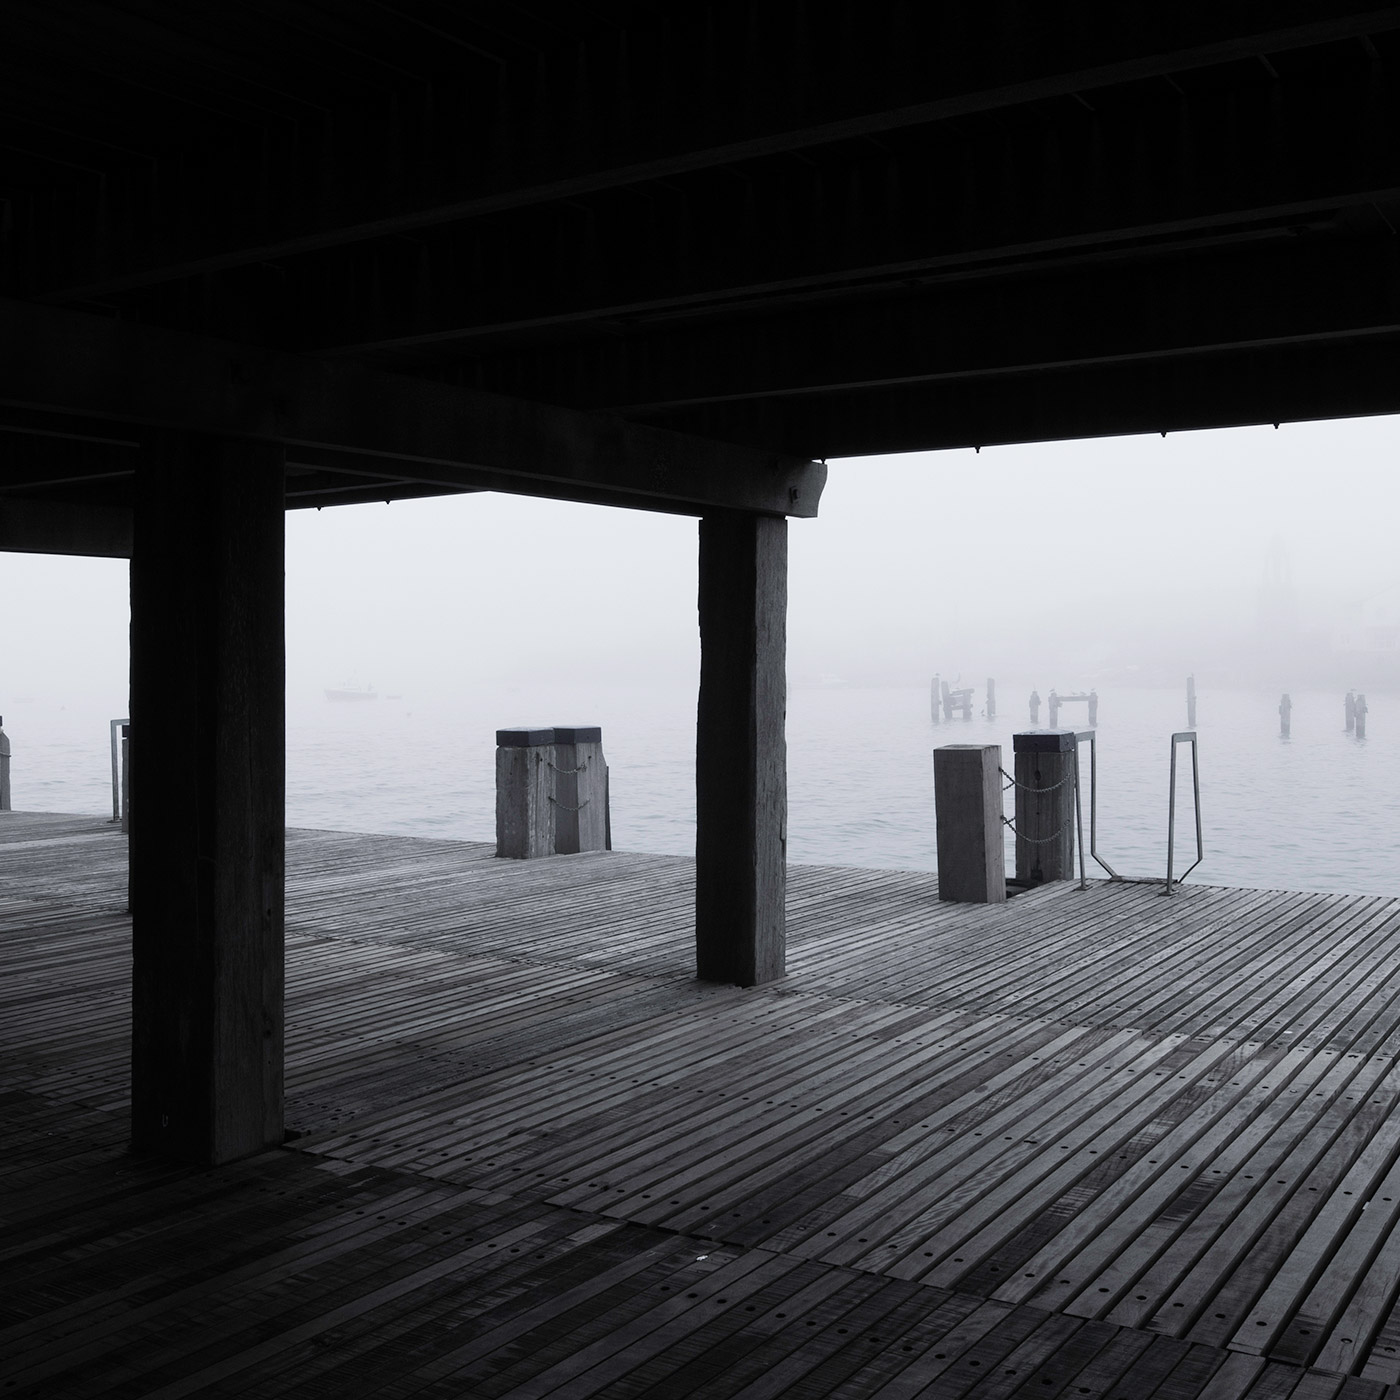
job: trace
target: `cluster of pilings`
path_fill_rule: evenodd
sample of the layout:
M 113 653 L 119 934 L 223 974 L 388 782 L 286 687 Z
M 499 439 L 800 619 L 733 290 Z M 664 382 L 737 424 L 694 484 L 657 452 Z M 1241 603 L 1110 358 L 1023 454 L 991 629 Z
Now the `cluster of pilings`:
M 974 687 L 955 688 L 936 674 L 932 680 L 930 696 L 931 718 L 933 723 L 951 722 L 955 715 L 960 715 L 963 720 L 970 721 L 973 714 Z M 989 677 L 986 682 L 985 701 L 981 714 L 987 719 L 996 719 L 996 697 L 995 680 Z
M 1353 734 L 1358 739 L 1365 739 L 1368 708 L 1365 693 L 1348 690 L 1344 699 L 1344 712 L 1345 732 Z M 1283 693 L 1278 708 L 1281 738 L 1291 738 L 1291 715 L 1293 707 L 1290 694 Z

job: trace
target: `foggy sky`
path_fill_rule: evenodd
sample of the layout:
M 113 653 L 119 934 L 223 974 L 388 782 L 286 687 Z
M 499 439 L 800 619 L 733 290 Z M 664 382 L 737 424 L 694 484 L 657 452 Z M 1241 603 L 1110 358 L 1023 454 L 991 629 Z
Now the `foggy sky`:
M 1143 654 L 1189 665 L 1250 627 L 1269 541 L 1280 539 L 1290 559 L 1305 626 L 1329 626 L 1369 593 L 1400 581 L 1394 535 L 1400 515 L 1400 418 L 1372 418 L 1303 425 L 835 461 L 818 520 L 790 523 L 789 673 L 793 682 L 922 683 L 933 673 L 1045 675 L 1040 684 L 1071 688 L 1106 664 Z M 455 498 L 291 512 L 287 518 L 287 667 L 289 704 L 346 680 L 425 698 L 474 682 L 524 681 L 567 671 L 586 679 L 685 682 L 697 673 L 695 520 L 486 493 Z M 0 713 L 17 697 L 90 700 L 113 714 L 126 712 L 127 566 L 122 562 L 0 553 L 0 586 L 6 599 Z

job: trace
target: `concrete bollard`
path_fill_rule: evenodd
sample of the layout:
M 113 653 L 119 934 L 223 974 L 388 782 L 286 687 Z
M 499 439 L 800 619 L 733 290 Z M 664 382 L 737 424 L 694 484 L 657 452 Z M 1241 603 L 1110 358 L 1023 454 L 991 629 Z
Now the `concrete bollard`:
M 934 749 L 935 805 L 939 900 L 958 902 L 997 903 L 1006 901 L 1004 838 L 1002 832 L 1001 746 L 997 745 L 953 744 Z
M 11 790 L 11 744 L 9 738 L 3 733 L 3 717 L 0 717 L 0 811 L 12 811 Z
M 1187 729 L 1195 729 L 1197 724 L 1196 715 L 1196 690 L 1194 674 L 1187 676 L 1186 685 Z
M 1074 731 L 1046 729 L 1016 733 L 1013 738 L 1015 788 L 1015 876 L 1017 883 L 1028 884 L 1074 878 L 1075 805 L 1074 776 L 1077 746 Z
M 1356 716 L 1356 696 L 1354 692 L 1349 690 L 1346 694 L 1344 702 L 1345 731 L 1349 733 L 1354 731 Z
M 600 726 L 555 726 L 553 756 L 551 762 L 553 782 L 549 803 L 553 813 L 553 852 L 562 854 L 610 849 L 609 797 L 607 768 L 603 756 Z
M 1365 694 L 1358 692 L 1355 699 L 1355 737 L 1363 740 L 1366 736 L 1366 717 L 1368 710 Z
M 1280 736 L 1286 738 L 1291 736 L 1291 715 L 1292 703 L 1289 695 L 1285 692 L 1282 696 L 1278 711 L 1280 719 Z
M 497 730 L 496 773 L 496 805 L 497 857 L 531 859 L 551 854 L 553 850 L 553 805 L 550 798 L 554 729 L 517 727 Z

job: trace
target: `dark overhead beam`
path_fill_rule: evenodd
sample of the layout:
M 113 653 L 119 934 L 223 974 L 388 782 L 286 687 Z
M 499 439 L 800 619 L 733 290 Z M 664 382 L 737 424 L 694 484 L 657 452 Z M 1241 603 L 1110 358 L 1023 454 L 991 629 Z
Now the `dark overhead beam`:
M 15 499 L 0 495 L 0 551 L 100 557 L 131 558 L 132 510 L 127 507 Z
M 365 461 L 366 475 L 391 475 L 448 489 L 491 489 L 685 514 L 724 508 L 773 515 L 815 516 L 826 472 L 820 464 L 774 453 L 700 440 L 624 421 L 462 388 L 12 301 L 0 301 L 0 403 L 27 409 L 280 443 L 295 457 L 298 449 L 322 449 Z
M 1400 332 L 1400 243 L 1390 234 L 1370 238 L 1301 235 L 1244 248 L 1228 246 L 1148 261 L 1032 273 L 998 282 L 961 283 L 903 295 L 719 322 L 643 330 L 630 335 L 507 354 L 479 362 L 489 384 L 506 391 L 518 378 L 544 397 L 656 421 L 657 415 L 706 403 L 825 395 L 922 381 L 974 379 L 1136 359 L 1186 357 L 1308 341 L 1346 341 Z
M 690 142 L 651 158 L 571 169 L 557 156 L 527 179 L 509 182 L 493 171 L 496 184 L 453 198 L 367 217 L 349 217 L 215 245 L 133 257 L 129 266 L 104 276 L 33 289 L 33 294 L 58 303 L 88 301 L 151 285 L 259 262 L 273 262 L 348 244 L 386 238 L 541 204 L 581 198 L 600 192 L 812 149 L 1122 84 L 1399 29 L 1400 7 L 1359 8 L 1307 23 L 1258 28 L 1162 46 L 1159 32 L 1137 32 L 1135 45 L 1116 33 L 1101 48 L 1119 47 L 1088 66 L 1056 68 L 1063 55 L 1034 44 L 1016 49 L 987 45 L 988 59 L 953 75 L 941 95 L 803 124 L 787 112 L 788 123 L 755 135 L 711 144 Z M 1217 18 L 1196 30 L 1218 35 L 1229 21 Z M 839 93 L 842 83 L 821 83 L 812 75 L 814 88 Z M 555 131 L 543 147 L 565 149 L 567 144 Z M 989 14 L 987 23 L 993 30 L 1003 17 Z
M 967 380 L 923 382 L 794 400 L 754 401 L 703 406 L 658 416 L 679 429 L 747 440 L 792 443 L 833 458 L 1111 436 L 1210 429 L 1400 413 L 1400 335 L 1347 343 L 1313 343 L 1223 352 L 1213 356 L 1121 362 Z

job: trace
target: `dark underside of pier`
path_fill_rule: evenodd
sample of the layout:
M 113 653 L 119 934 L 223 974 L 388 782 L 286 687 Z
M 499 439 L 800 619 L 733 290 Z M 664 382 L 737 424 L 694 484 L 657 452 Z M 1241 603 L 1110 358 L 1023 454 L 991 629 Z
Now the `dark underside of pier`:
M 693 862 L 618 853 L 506 863 L 479 845 L 303 831 L 288 837 L 288 1146 L 209 1171 L 129 1153 L 130 945 L 123 837 L 95 819 L 4 814 L 0 826 L 7 882 L 0 896 L 1 1350 L 6 1395 L 834 1396 L 1375 1397 L 1400 1378 L 1400 1112 L 1400 908 L 1394 900 L 1194 887 L 1169 902 L 1149 886 L 1046 887 L 999 907 L 940 906 L 930 875 L 796 866 L 789 875 L 789 977 L 759 989 L 705 986 L 692 978 Z

